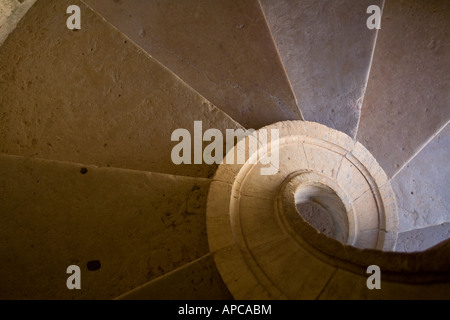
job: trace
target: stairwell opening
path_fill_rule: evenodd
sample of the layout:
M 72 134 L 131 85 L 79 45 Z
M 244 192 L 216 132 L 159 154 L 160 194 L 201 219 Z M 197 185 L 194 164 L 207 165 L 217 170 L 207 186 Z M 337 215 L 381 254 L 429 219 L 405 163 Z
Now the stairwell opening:
M 323 184 L 315 183 L 317 184 L 307 184 L 299 186 L 295 194 L 295 201 L 297 210 L 301 217 L 319 232 L 342 243 L 346 243 L 349 235 L 349 224 L 346 210 L 342 201 L 333 189 Z

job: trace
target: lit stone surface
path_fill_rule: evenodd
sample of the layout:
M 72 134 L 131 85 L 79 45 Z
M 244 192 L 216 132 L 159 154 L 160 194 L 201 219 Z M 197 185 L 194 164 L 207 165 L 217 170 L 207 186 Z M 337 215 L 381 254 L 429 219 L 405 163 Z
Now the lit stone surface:
M 272 242 L 285 238 L 286 234 L 280 231 L 277 218 L 277 216 L 273 213 L 276 212 L 276 204 L 273 200 L 265 199 L 257 199 L 243 195 L 240 196 L 239 203 L 239 210 L 246 213 L 254 213 L 252 214 L 244 214 L 239 217 L 239 221 L 243 236 L 247 247 L 251 250 Z
M 10 33 L 14 30 L 17 24 L 22 18 L 33 4 L 34 4 L 36 0 L 0 0 L 0 46 L 1 46 Z
M 7 19 L 18 5 L 19 5 L 19 2 L 15 0 L 0 0 L 0 29 L 5 24 Z
M 254 0 L 183 0 L 157 1 L 137 0 L 131 1 L 95 0 L 84 1 L 157 60 L 161 62 L 202 95 L 245 127 L 257 129 L 263 126 L 282 120 L 298 120 L 302 119 L 291 88 L 258 1 Z
M 300 1 L 290 0 L 262 0 L 261 3 L 280 54 L 286 69 L 299 105 L 305 120 L 318 122 L 346 133 L 352 137 L 356 135 L 361 106 L 371 62 L 372 53 L 377 31 L 366 28 L 366 21 L 369 16 L 366 12 L 368 5 L 377 5 L 382 6 L 383 0 L 341 0 L 337 1 L 321 0 L 304 0 Z
M 382 28 L 379 32 L 371 71 L 363 106 L 357 139 L 373 154 L 390 178 L 404 166 L 427 141 L 449 121 L 450 115 L 449 103 L 450 99 L 450 79 L 448 71 L 450 67 L 449 35 L 450 25 L 450 2 L 446 0 L 424 1 L 408 0 L 404 1 L 386 1 L 383 13 Z M 447 165 L 447 162 L 435 166 Z
M 399 212 L 399 231 L 403 233 L 399 241 L 398 251 L 422 251 L 446 239 L 450 236 L 445 226 L 450 220 L 450 183 L 448 179 L 450 175 L 450 170 L 447 163 L 450 158 L 450 128 L 448 124 L 407 166 L 392 179 L 392 186 L 398 200 Z
M 88 165 L 84 171 L 81 165 L 11 156 L 0 156 L 0 214 L 2 222 L 0 226 L 0 298 L 5 299 L 105 299 L 114 298 L 208 253 L 205 218 L 206 196 L 209 185 L 209 180 L 181 177 L 112 168 L 98 168 Z M 71 291 L 66 288 L 66 268 L 71 264 L 79 265 L 82 273 L 82 291 Z M 94 272 L 86 270 L 86 262 L 99 259 L 102 268 Z
M 403 232 L 398 234 L 398 240 L 396 248 L 396 251 L 401 252 L 418 252 L 426 250 L 450 238 L 450 223 L 442 223 L 444 224 L 421 228 L 416 229 L 409 231 Z
M 221 164 L 210 187 L 207 204 L 207 228 L 209 245 L 212 252 L 230 251 L 230 262 L 223 259 L 216 260 L 218 269 L 233 296 L 238 299 L 280 298 L 297 299 L 312 299 L 318 296 L 336 269 L 314 258 L 304 246 L 302 227 L 307 223 L 301 220 L 297 208 L 302 201 L 318 203 L 326 210 L 334 222 L 334 229 L 331 236 L 345 244 L 367 249 L 394 250 L 398 224 L 395 200 L 388 181 L 381 173 L 375 161 L 364 147 L 351 141 L 348 136 L 319 124 L 302 121 L 280 122 L 262 129 L 268 130 L 279 129 L 280 158 L 289 160 L 280 162 L 280 170 L 274 175 L 261 175 L 262 161 L 267 155 L 260 150 L 258 163 L 237 165 Z M 366 190 L 361 196 L 354 188 L 362 188 L 359 184 L 348 183 L 347 175 L 339 170 L 348 170 L 348 174 L 360 174 L 367 182 Z M 250 148 L 242 140 L 235 148 Z M 352 164 L 343 167 L 343 160 Z M 350 156 L 353 149 L 357 151 Z M 276 142 L 270 139 L 269 144 Z M 232 266 L 233 272 L 228 271 Z
M 192 133 L 195 120 L 203 121 L 203 130 L 214 127 L 220 130 L 240 128 L 238 124 L 189 87 L 176 76 L 126 39 L 123 35 L 78 1 L 54 0 L 40 0 L 33 6 L 14 32 L 0 49 L 0 112 L 1 116 L 0 139 L 0 152 L 25 156 L 35 156 L 40 158 L 173 174 L 204 177 L 212 176 L 216 166 L 202 165 L 174 165 L 171 159 L 171 150 L 178 142 L 171 142 L 171 134 L 175 129 L 184 128 Z M 66 9 L 69 4 L 80 4 L 83 22 L 81 30 L 74 32 L 66 28 Z
M 375 215 L 369 215 L 366 213 L 370 212 L 377 211 L 377 204 L 374 198 L 372 191 L 368 190 L 354 201 L 354 208 L 358 216 L 359 226 L 358 226 L 361 231 L 366 231 L 370 230 L 377 229 L 380 224 L 379 217 Z
M 363 194 L 370 189 L 370 186 L 366 179 L 361 175 L 358 169 L 352 162 L 345 158 L 341 163 L 339 174 L 337 178 L 339 182 L 345 189 L 350 190 L 349 196 L 353 199 L 357 199 Z
M 398 200 L 399 214 L 399 232 L 409 231 L 413 229 L 437 225 L 450 221 L 450 167 L 447 165 L 450 158 L 450 125 L 447 125 L 410 163 L 392 179 L 392 186 Z
M 266 245 L 255 248 L 252 252 L 260 263 L 262 271 L 270 277 L 270 281 L 284 294 L 283 298 L 298 299 L 314 299 L 320 292 L 335 270 L 333 266 L 324 264 L 305 250 L 301 248 L 291 239 L 284 239 L 276 241 L 268 242 Z
M 235 245 L 224 247 L 214 252 L 214 256 L 215 262 L 223 280 L 235 299 L 255 299 L 255 297 L 261 300 L 266 300 L 283 297 L 280 293 L 273 284 L 267 282 L 266 286 L 262 286 L 254 271 L 250 269 L 242 258 L 242 251 Z M 274 297 L 273 293 L 274 291 L 278 293 Z

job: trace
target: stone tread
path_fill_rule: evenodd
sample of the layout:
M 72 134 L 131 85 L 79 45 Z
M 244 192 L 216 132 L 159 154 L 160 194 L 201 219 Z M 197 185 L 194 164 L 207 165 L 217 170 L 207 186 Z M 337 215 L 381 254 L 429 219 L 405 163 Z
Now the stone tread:
M 111 299 L 208 254 L 209 250 L 206 233 L 206 195 L 210 184 L 209 180 L 113 168 L 101 168 L 79 164 L 5 155 L 0 155 L 0 216 L 1 220 L 0 245 L 0 299 Z M 66 268 L 73 264 L 81 267 L 82 290 L 68 290 L 65 284 L 67 279 Z M 94 272 L 87 270 L 86 263 L 93 260 L 100 260 L 102 269 Z
M 177 142 L 171 142 L 171 134 L 175 129 L 184 128 L 192 132 L 195 119 L 203 122 L 203 129 L 216 128 L 220 130 L 242 128 L 239 124 L 217 108 L 157 61 L 137 47 L 127 38 L 79 1 L 53 0 L 38 0 L 0 49 L 0 122 L 0 152 L 11 154 L 49 159 L 180 175 L 200 177 L 207 177 L 213 174 L 215 167 L 206 165 L 174 165 L 171 159 L 171 149 Z M 69 4 L 79 5 L 82 10 L 82 29 L 76 32 L 66 29 L 66 10 Z
M 346 133 L 352 137 L 356 136 L 362 102 L 370 69 L 373 50 L 376 38 L 377 30 L 369 30 L 366 26 L 366 21 L 369 16 L 365 13 L 369 5 L 383 5 L 384 0 L 341 0 L 337 1 L 321 0 L 304 0 L 300 1 L 284 0 L 261 0 L 261 4 L 293 88 L 297 101 L 305 120 L 317 122 Z
M 139 0 L 135 1 L 83 0 L 119 30 L 125 34 L 153 57 L 162 63 L 215 105 L 245 127 L 258 129 L 265 125 L 284 120 L 301 120 L 302 118 L 293 93 L 258 1 L 254 0 L 183 0 L 155 1 Z
M 449 96 L 450 76 L 448 72 L 450 65 L 449 55 L 450 23 L 450 2 L 446 0 L 424 1 L 405 0 L 407 1 L 386 1 L 383 12 L 382 25 L 378 35 L 372 66 L 363 105 L 357 138 L 375 157 L 388 175 L 392 178 L 450 119 Z

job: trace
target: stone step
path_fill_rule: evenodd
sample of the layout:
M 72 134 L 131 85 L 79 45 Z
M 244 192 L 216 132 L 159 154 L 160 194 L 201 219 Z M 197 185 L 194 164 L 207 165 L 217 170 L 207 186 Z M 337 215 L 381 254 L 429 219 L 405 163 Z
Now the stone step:
M 112 24 L 136 43 L 153 57 L 165 65 L 211 102 L 245 127 L 257 129 L 265 125 L 284 120 L 297 120 L 302 118 L 286 75 L 258 1 L 254 0 L 182 0 L 157 1 L 137 0 L 131 1 L 85 0 L 85 2 Z
M 0 129 L 0 152 L 11 154 L 57 160 L 189 176 L 208 177 L 215 171 L 214 166 L 200 165 L 174 165 L 171 159 L 171 150 L 178 142 L 171 142 L 171 134 L 175 129 L 184 128 L 192 133 L 195 120 L 203 121 L 203 129 L 216 128 L 220 130 L 241 128 L 241 126 L 213 105 L 166 68 L 136 46 L 127 38 L 79 1 L 57 0 L 38 0 L 0 49 L 0 115 L 2 125 Z M 75 32 L 66 28 L 66 10 L 69 5 L 80 5 L 83 29 Z
M 34 4 L 36 0 L 0 0 L 0 46 L 1 46 L 10 33 L 14 30 L 17 24 L 22 18 L 33 4 Z
M 233 298 L 223 281 L 217 269 L 212 255 L 209 254 L 182 267 L 135 289 L 117 298 L 119 300 L 228 300 Z
M 449 89 L 450 47 L 448 47 L 450 23 L 450 2 L 446 0 L 426 1 L 404 0 L 406 1 L 387 1 L 384 8 L 381 29 L 378 34 L 371 72 L 364 101 L 357 139 L 369 149 L 389 176 L 394 176 L 423 146 L 438 131 L 450 120 Z
M 317 0 L 292 1 L 288 0 L 262 0 L 261 3 L 278 49 L 292 85 L 297 101 L 305 120 L 317 122 L 346 133 L 354 138 L 357 130 L 362 100 L 366 86 L 377 30 L 369 30 L 365 24 L 369 16 L 366 12 L 370 5 L 383 6 L 383 0 L 343 0 L 337 1 Z
M 431 226 L 399 233 L 397 242 L 396 251 L 401 252 L 414 252 L 423 251 L 428 249 L 450 238 L 450 222 L 439 225 Z
M 206 230 L 205 209 L 209 180 L 111 168 L 100 168 L 73 163 L 60 162 L 5 155 L 0 155 L 0 258 L 0 299 L 111 299 L 120 295 L 204 256 L 209 252 Z M 66 268 L 71 265 L 78 265 L 81 269 L 82 290 L 68 290 L 66 286 Z M 95 271 L 89 270 L 91 264 L 101 268 Z
M 450 185 L 450 168 L 448 164 L 450 157 L 450 123 L 440 132 L 391 180 L 391 184 L 396 195 L 399 215 L 399 232 L 402 233 L 416 229 L 420 229 L 445 223 L 450 223 L 450 199 L 449 195 Z M 416 248 L 420 245 L 411 243 L 411 248 Z M 443 235 L 435 235 L 440 239 Z M 429 238 L 428 243 L 433 241 Z

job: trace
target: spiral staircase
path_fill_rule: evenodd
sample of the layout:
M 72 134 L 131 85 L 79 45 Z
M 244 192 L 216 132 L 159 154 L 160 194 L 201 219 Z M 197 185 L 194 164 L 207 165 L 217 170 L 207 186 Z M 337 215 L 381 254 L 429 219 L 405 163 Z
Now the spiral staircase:
M 0 299 L 395 299 L 450 298 L 450 231 L 449 172 L 450 120 L 448 61 L 450 3 L 444 0 L 430 1 L 221 0 L 126 0 L 1 0 L 0 37 L 0 162 Z M 172 131 L 183 127 L 194 135 L 194 121 L 202 121 L 203 130 L 252 129 L 279 131 L 280 162 L 275 175 L 261 175 L 262 159 L 271 152 L 266 147 L 256 162 L 176 165 L 171 161 Z M 370 4 L 384 8 L 380 31 L 366 28 L 367 8 Z M 82 290 L 68 290 L 66 268 L 71 265 L 81 266 Z M 68 5 L 81 7 L 82 30 L 69 30 L 66 26 Z M 368 290 L 366 269 L 373 264 L 381 268 L 381 290 Z M 228 152 L 246 151 L 251 159 L 251 134 L 237 142 Z

